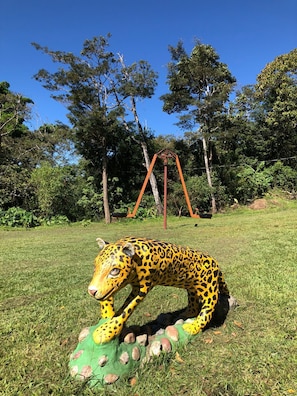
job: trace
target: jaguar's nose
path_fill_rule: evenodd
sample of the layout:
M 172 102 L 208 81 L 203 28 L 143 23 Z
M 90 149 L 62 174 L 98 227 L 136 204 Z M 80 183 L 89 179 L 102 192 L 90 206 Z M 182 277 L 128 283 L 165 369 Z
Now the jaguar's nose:
M 97 293 L 97 289 L 93 286 L 89 286 L 88 288 L 88 292 L 91 296 L 95 297 L 96 291 Z

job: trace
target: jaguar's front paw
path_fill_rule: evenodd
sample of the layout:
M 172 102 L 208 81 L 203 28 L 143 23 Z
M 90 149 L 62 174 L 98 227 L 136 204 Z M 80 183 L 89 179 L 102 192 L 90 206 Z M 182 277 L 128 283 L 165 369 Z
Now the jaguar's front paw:
M 101 344 L 106 343 L 110 341 L 120 334 L 123 328 L 123 325 L 118 318 L 114 317 L 98 327 L 94 330 L 93 335 L 93 339 L 96 344 Z

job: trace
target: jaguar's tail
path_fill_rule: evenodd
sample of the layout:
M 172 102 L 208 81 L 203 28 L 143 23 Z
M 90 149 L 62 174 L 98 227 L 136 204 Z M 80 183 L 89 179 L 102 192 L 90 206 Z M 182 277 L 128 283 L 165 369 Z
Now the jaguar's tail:
M 219 275 L 219 291 L 220 293 L 229 297 L 230 297 L 230 293 L 228 289 L 228 287 L 224 279 L 222 272 L 220 270 Z

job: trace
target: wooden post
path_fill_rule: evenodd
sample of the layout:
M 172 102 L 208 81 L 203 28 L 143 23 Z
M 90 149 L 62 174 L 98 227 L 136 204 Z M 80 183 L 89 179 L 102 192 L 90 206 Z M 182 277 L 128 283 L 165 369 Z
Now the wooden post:
M 163 212 L 163 228 L 166 229 L 167 229 L 167 177 L 168 171 L 167 164 L 168 166 L 168 161 L 167 157 L 165 157 L 163 158 L 164 164 L 164 193 Z
M 140 203 L 146 187 L 153 169 L 155 163 L 157 158 L 157 154 L 154 154 L 153 158 L 148 171 L 145 179 L 141 190 L 134 208 L 132 213 L 128 213 L 127 216 L 127 217 L 132 218 L 130 217 L 135 217 L 136 214 Z
M 190 215 L 193 218 L 199 218 L 200 216 L 196 214 L 194 214 L 192 208 L 189 197 L 188 193 L 184 179 L 180 163 L 178 155 L 177 154 L 175 158 L 177 167 L 179 174 L 180 179 L 183 189 L 183 190 L 188 208 Z

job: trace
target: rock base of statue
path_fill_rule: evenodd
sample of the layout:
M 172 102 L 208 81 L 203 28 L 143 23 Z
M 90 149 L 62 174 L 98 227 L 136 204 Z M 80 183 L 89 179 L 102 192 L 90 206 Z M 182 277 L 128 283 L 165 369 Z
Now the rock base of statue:
M 99 387 L 116 382 L 121 377 L 130 378 L 135 372 L 135 370 L 148 362 L 153 358 L 162 354 L 174 353 L 196 337 L 184 331 L 182 327 L 184 323 L 190 323 L 196 318 L 182 319 L 182 310 L 176 312 L 158 315 L 157 319 L 143 326 L 133 326 L 124 328 L 120 336 L 104 344 L 96 344 L 93 339 L 93 332 L 108 319 L 101 319 L 98 324 L 83 329 L 80 333 L 78 339 L 78 345 L 71 355 L 69 364 L 71 376 L 86 382 L 87 380 L 90 387 Z M 229 310 L 237 305 L 233 297 L 228 298 L 221 295 L 211 322 L 208 327 L 216 327 L 222 325 L 226 317 Z

